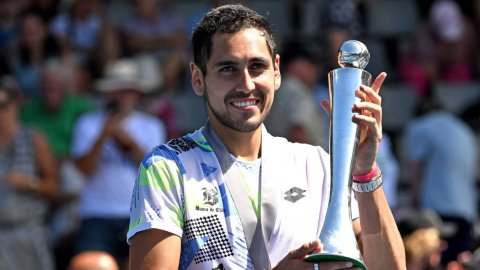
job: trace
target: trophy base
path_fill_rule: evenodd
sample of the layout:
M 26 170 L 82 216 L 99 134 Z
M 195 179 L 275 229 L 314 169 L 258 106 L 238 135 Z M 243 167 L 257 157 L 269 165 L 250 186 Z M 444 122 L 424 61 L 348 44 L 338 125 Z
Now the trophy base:
M 304 260 L 308 262 L 316 262 L 337 261 L 348 261 L 352 263 L 353 267 L 357 267 L 363 270 L 367 270 L 367 268 L 362 261 L 352 258 L 349 257 L 336 254 L 320 253 L 315 254 L 307 255 L 305 259 Z

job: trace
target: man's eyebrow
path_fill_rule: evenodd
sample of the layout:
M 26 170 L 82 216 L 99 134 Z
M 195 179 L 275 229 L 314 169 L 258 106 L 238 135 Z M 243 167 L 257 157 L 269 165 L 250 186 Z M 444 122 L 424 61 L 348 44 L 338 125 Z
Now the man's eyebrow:
M 239 65 L 238 62 L 230 60 L 223 60 L 225 61 L 220 61 L 214 64 L 215 67 L 230 66 L 235 66 Z
M 238 66 L 239 64 L 239 62 L 238 61 L 228 60 L 222 60 L 224 61 L 220 61 L 214 64 L 215 67 L 230 66 Z M 249 63 L 254 62 L 269 62 L 270 60 L 269 58 L 263 57 L 254 57 L 248 60 Z
M 270 59 L 265 57 L 255 57 L 249 60 L 251 61 L 248 62 L 270 62 Z

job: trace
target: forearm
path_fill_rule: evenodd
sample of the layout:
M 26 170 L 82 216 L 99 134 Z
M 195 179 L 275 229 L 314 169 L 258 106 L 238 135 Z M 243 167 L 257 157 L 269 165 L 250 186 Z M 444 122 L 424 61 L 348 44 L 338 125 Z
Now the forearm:
M 85 155 L 75 160 L 75 164 L 80 171 L 84 174 L 88 176 L 91 175 L 96 168 L 98 162 L 100 158 L 106 138 L 105 136 L 100 136 L 98 140 L 95 143 L 91 150 Z
M 360 220 L 362 231 L 363 258 L 369 270 L 382 269 L 406 269 L 404 248 L 402 240 L 397 228 L 395 221 L 388 204 L 382 188 L 380 188 L 372 192 L 356 193 L 359 206 Z

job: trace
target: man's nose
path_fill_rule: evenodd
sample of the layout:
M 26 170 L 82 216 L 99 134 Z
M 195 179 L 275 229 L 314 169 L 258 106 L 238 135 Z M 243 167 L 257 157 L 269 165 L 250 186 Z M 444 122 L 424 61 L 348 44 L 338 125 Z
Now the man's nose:
M 242 72 L 241 72 L 238 85 L 236 89 L 237 91 L 241 91 L 247 93 L 248 93 L 254 90 L 255 88 L 255 84 L 253 79 L 248 69 L 246 69 Z

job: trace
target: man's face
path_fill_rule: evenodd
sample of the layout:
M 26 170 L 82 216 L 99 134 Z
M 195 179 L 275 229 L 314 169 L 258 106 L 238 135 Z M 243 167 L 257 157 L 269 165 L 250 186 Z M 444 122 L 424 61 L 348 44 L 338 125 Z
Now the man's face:
M 275 91 L 280 87 L 279 57 L 276 55 L 274 63 L 267 47 L 266 40 L 262 32 L 252 27 L 232 34 L 216 33 L 212 39 L 212 51 L 211 56 L 206 65 L 207 75 L 203 76 L 197 67 L 192 66 L 192 81 L 196 94 L 205 95 L 208 106 L 208 112 L 210 121 L 241 132 L 250 132 L 255 130 L 261 125 L 271 108 Z

